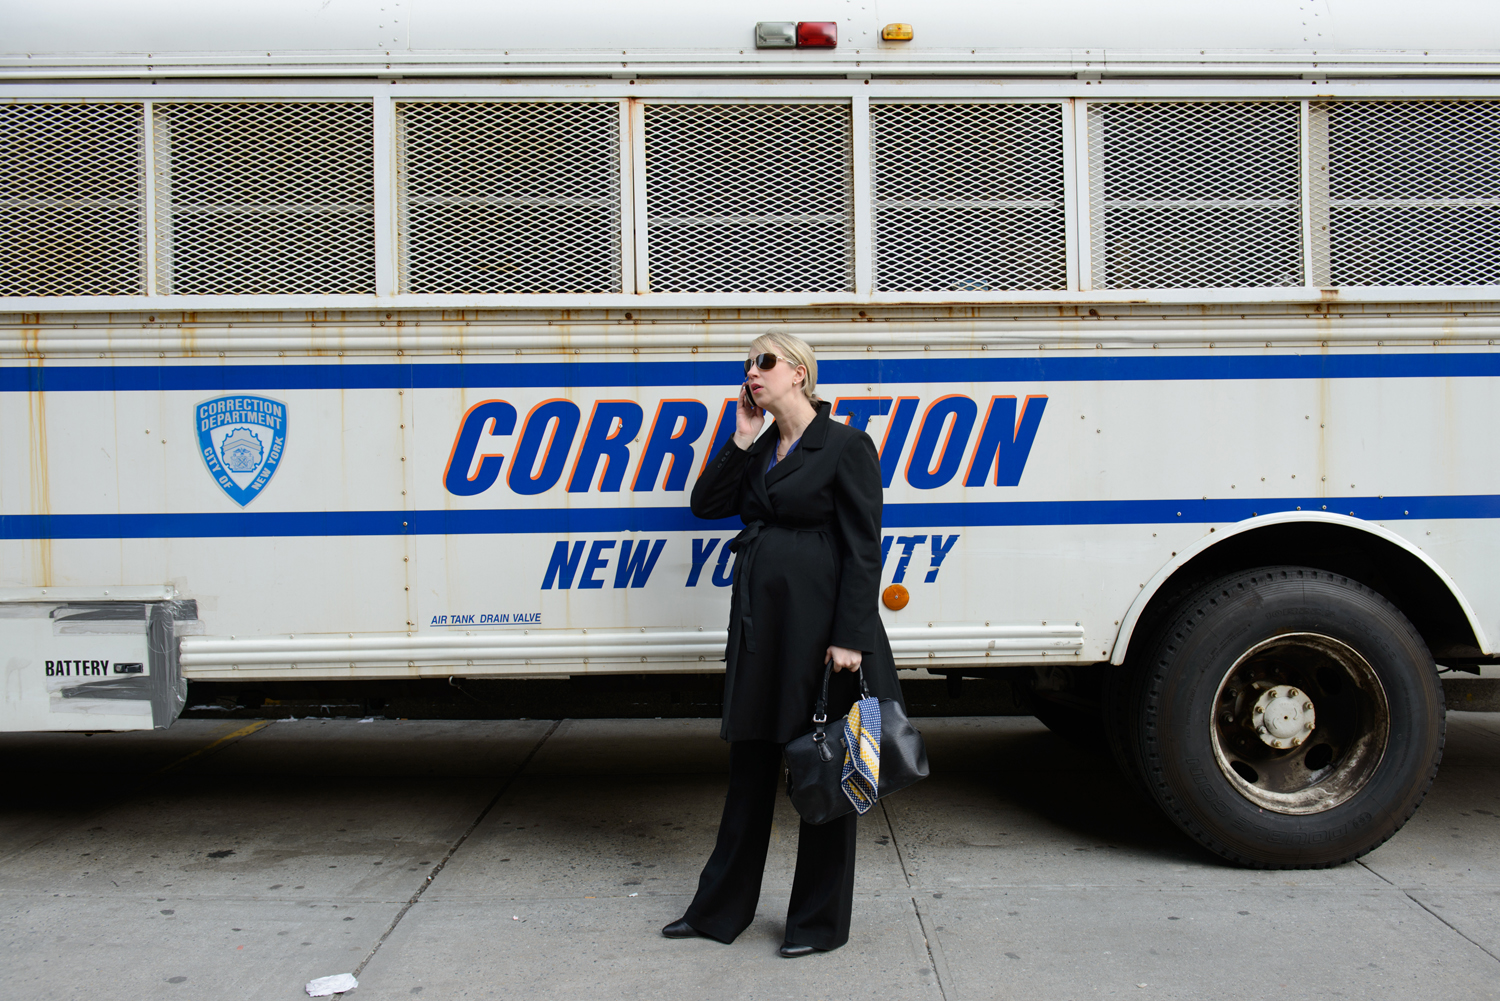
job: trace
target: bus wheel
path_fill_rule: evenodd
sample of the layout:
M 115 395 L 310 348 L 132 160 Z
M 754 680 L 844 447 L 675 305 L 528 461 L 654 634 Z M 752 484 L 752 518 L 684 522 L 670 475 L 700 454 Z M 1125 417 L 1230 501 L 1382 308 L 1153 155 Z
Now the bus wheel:
M 1373 591 L 1345 577 L 1304 567 L 1273 567 L 1235 574 L 1207 586 L 1180 604 L 1135 673 L 1135 733 L 1123 742 L 1150 794 L 1178 826 L 1213 852 L 1239 865 L 1267 868 L 1314 868 L 1341 864 L 1371 851 L 1394 834 L 1416 810 L 1435 776 L 1443 748 L 1445 720 L 1442 693 L 1432 656 L 1417 631 L 1399 610 Z

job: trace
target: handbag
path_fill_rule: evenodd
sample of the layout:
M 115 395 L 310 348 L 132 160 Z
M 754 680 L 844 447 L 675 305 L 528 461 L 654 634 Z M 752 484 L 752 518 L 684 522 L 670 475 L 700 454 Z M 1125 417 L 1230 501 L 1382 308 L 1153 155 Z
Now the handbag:
M 853 811 L 855 807 L 841 786 L 842 771 L 847 751 L 843 718 L 837 722 L 830 733 L 827 724 L 827 708 L 832 666 L 831 660 L 826 664 L 822 688 L 812 716 L 813 730 L 787 744 L 784 749 L 788 795 L 802 819 L 813 825 L 823 824 Z M 879 699 L 881 722 L 879 779 L 877 799 L 882 799 L 930 775 L 924 741 L 920 733 L 909 721 L 901 704 L 895 700 Z M 864 672 L 858 672 L 862 697 L 869 698 Z

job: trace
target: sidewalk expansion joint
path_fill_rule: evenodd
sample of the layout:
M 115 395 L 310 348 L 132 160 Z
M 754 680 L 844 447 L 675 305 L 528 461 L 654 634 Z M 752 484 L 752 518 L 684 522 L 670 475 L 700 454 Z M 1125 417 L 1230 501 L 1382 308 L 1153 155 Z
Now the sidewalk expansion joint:
M 1500 957 L 1482 944 L 1464 932 L 1411 893 L 1405 887 L 1400 887 L 1371 867 L 1361 859 L 1354 860 L 1367 871 L 1399 891 L 1410 901 L 1489 957 L 1500 963 Z
M 945 1001 L 956 1001 L 948 996 L 953 982 L 940 943 L 935 941 L 935 932 L 929 933 L 927 924 L 916 896 L 912 895 L 910 899 L 922 939 L 940 996 Z M 908 890 L 912 888 L 912 874 L 907 868 L 902 850 L 894 830 L 894 825 L 884 802 L 878 800 L 886 824 L 891 843 L 896 853 Z
M 505 780 L 493 796 L 464 831 L 454 842 L 425 878 L 416 890 L 400 909 L 378 940 L 352 972 L 357 978 L 393 933 L 398 925 L 461 847 L 499 802 L 546 742 L 556 731 L 564 720 L 555 720 L 509 776 Z

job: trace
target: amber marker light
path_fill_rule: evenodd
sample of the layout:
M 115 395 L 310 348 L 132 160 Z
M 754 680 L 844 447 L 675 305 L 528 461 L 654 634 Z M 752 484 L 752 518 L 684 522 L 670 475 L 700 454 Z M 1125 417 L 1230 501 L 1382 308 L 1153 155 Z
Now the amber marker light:
M 888 41 L 911 41 L 914 36 L 912 24 L 903 23 L 893 23 L 883 26 L 881 38 Z
M 891 610 L 898 611 L 904 608 L 908 604 L 910 596 L 907 588 L 900 584 L 891 584 L 884 591 L 882 597 L 883 603 Z

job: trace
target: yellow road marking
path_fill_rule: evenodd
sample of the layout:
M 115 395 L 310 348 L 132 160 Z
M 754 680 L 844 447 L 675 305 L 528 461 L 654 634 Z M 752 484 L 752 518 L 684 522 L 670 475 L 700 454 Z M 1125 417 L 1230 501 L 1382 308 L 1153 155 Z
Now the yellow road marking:
M 271 724 L 274 720 L 267 719 L 255 721 L 224 736 L 199 749 L 194 751 L 171 763 L 157 770 L 154 774 L 159 775 L 175 770 L 193 759 L 208 753 L 225 744 L 249 735 Z

